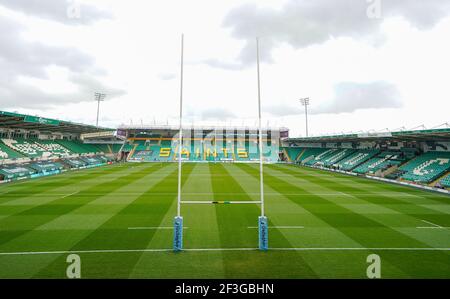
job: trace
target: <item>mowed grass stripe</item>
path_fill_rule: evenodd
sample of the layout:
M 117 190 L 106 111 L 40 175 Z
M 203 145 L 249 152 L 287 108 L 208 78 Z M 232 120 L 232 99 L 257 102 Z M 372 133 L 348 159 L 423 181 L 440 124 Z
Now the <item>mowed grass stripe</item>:
M 94 200 L 100 196 L 91 196 L 92 191 L 104 191 L 104 195 L 113 192 L 121 187 L 125 183 L 145 176 L 150 168 L 154 167 L 154 165 L 143 167 L 138 167 L 134 169 L 125 169 L 123 176 L 116 177 L 115 179 L 92 186 L 88 189 L 82 190 L 77 194 L 63 198 L 57 199 L 49 203 L 42 205 L 38 205 L 15 215 L 0 219 L 0 227 L 6 227 L 10 230 L 0 230 L 0 249 L 9 241 L 37 228 L 38 227 L 55 219 L 61 215 L 66 214 Z M 19 224 L 19 227 L 15 231 L 13 226 Z M 95 175 L 93 179 L 95 180 Z
M 392 192 L 399 196 L 406 194 L 412 197 L 412 198 L 417 197 L 428 199 L 441 203 L 449 203 L 449 197 L 450 196 L 438 193 L 414 188 L 406 186 L 400 185 L 377 181 L 371 179 L 358 177 L 339 173 L 332 172 L 325 170 L 306 167 L 302 167 L 289 165 L 290 166 L 284 165 L 290 167 L 300 172 L 300 173 L 309 174 L 311 178 L 315 178 L 322 179 L 326 178 L 331 180 L 334 182 L 352 182 L 355 186 L 359 186 L 366 192 L 370 190 L 379 190 L 381 191 L 376 193 L 382 193 L 386 191 Z
M 321 196 L 316 196 L 311 191 L 310 195 L 301 197 L 295 196 L 285 195 L 290 199 L 312 213 L 317 217 L 329 224 L 357 242 L 368 248 L 387 247 L 412 247 L 417 248 L 430 246 L 399 232 L 376 221 L 370 219 L 361 214 L 355 213 Z M 449 255 L 444 252 L 433 252 L 432 259 L 428 265 L 411 264 L 415 262 L 420 263 L 420 254 L 413 253 L 406 255 L 404 259 L 399 259 L 395 256 L 386 252 L 377 252 L 391 264 L 395 266 L 407 275 L 413 277 L 420 277 L 417 271 L 425 271 L 432 277 L 447 277 L 449 274 L 445 272 L 448 268 Z M 308 190 L 299 186 L 301 183 L 294 185 L 283 179 L 277 177 L 278 173 L 285 174 L 289 174 L 284 172 L 266 168 L 265 174 L 266 183 L 272 188 L 281 192 L 285 191 L 310 192 Z M 256 168 L 251 166 L 242 164 L 238 166 L 256 177 L 259 174 Z M 324 206 L 328 211 L 324 213 Z
M 450 196 L 445 194 L 415 188 L 397 184 L 378 181 L 368 178 L 355 176 L 333 172 L 327 170 L 317 169 L 302 166 L 277 164 L 277 166 L 294 170 L 302 174 L 308 174 L 311 179 L 317 178 L 320 182 L 321 179 L 328 179 L 329 182 L 345 183 L 351 183 L 353 187 L 361 189 L 365 193 L 368 191 L 376 192 L 376 194 L 386 194 L 393 195 L 411 200 L 418 198 L 424 199 L 430 202 L 436 201 L 436 203 L 448 203 Z M 316 173 L 322 173 L 319 175 Z
M 56 175 L 45 176 L 31 179 L 27 179 L 15 181 L 0 185 L 0 195 L 4 195 L 4 196 L 21 194 L 23 190 L 24 191 L 30 190 L 35 187 L 39 187 L 45 184 L 58 184 L 59 182 L 67 180 L 69 178 L 75 178 L 80 177 L 86 175 L 87 172 L 91 173 L 98 172 L 105 172 L 110 169 L 120 167 L 126 167 L 123 165 L 114 164 L 112 165 L 106 165 L 101 167 L 82 169 L 75 169 L 66 171 Z
M 38 194 L 44 194 L 51 195 L 50 191 L 63 187 L 66 187 L 70 185 L 78 185 L 85 181 L 105 176 L 105 174 L 115 174 L 129 168 L 121 165 L 113 166 L 104 166 L 104 169 L 96 169 L 96 172 L 90 173 L 93 169 L 89 169 L 83 170 L 81 175 L 72 176 L 71 173 L 67 173 L 56 175 L 57 176 L 62 177 L 57 180 L 53 180 L 53 177 L 37 178 L 37 182 L 31 181 L 27 182 L 31 185 L 24 184 L 25 187 L 18 190 L 12 190 L 0 195 L 0 204 L 13 201 L 19 199 L 31 197 Z
M 247 205 L 216 205 L 216 214 L 222 248 L 237 247 L 258 247 L 258 236 L 256 231 L 247 229 L 247 227 L 257 224 L 261 212 L 259 206 L 252 204 Z M 226 277 L 236 277 L 236 273 L 240 273 L 254 277 L 266 277 L 273 274 L 274 268 L 277 264 L 276 260 L 270 258 L 270 253 L 259 252 L 252 255 L 237 255 L 234 253 L 223 252 L 223 263 Z M 245 190 L 240 185 L 234 178 L 232 172 L 227 169 L 223 164 L 210 164 L 211 179 L 214 192 L 223 193 L 225 191 L 236 192 L 245 194 Z M 315 273 L 299 254 L 292 254 L 292 262 L 296 267 L 301 268 L 303 273 L 310 277 L 316 277 Z M 287 247 L 291 247 L 290 243 L 278 229 L 271 229 L 269 240 L 274 239 L 279 244 L 286 244 Z M 223 195 L 214 195 L 214 200 L 230 200 Z M 228 173 L 228 177 L 219 177 L 214 174 Z M 253 200 L 247 195 L 240 200 Z M 269 227 L 274 224 L 269 221 Z M 248 268 L 253 269 L 248 272 Z
M 32 194 L 28 196 L 20 196 L 17 198 L 12 199 L 7 202 L 0 204 L 0 215 L 7 216 L 19 215 L 31 209 L 51 203 L 57 200 L 65 199 L 65 198 L 76 195 L 81 196 L 86 195 L 86 191 L 80 195 L 80 191 L 89 189 L 90 187 L 113 180 L 130 172 L 130 168 L 117 168 L 111 172 L 106 172 L 102 175 L 98 175 L 98 172 L 92 174 L 90 179 L 84 176 L 81 179 L 79 183 L 72 182 L 68 182 L 68 184 L 57 187 L 53 192 Z M 97 195 L 102 196 L 101 192 L 92 192 L 88 195 Z
M 171 248 L 173 241 L 173 225 L 174 217 L 177 212 L 177 201 L 174 200 L 169 210 L 162 221 L 161 226 L 170 226 L 172 230 L 162 230 L 156 231 L 154 236 L 146 249 L 153 250 L 159 248 L 170 248 L 168 252 L 155 255 L 146 253 L 142 255 L 133 270 L 130 276 L 132 278 L 194 278 L 198 279 L 207 278 L 221 278 L 225 277 L 223 263 L 224 258 L 221 253 L 210 250 L 202 251 L 202 254 L 190 254 L 191 250 L 195 250 L 201 248 L 221 248 L 219 231 L 217 225 L 215 207 L 214 205 L 182 205 L 181 210 L 181 214 L 184 220 L 184 227 L 190 227 L 184 231 L 183 241 L 184 251 L 180 253 L 174 253 Z M 182 190 L 182 200 L 197 200 L 196 195 L 194 191 L 200 191 L 209 194 L 209 200 L 213 200 L 211 177 L 208 164 L 202 163 L 196 163 L 194 168 L 184 184 Z M 172 196 L 176 197 L 176 192 Z
M 298 168 L 276 165 L 272 165 L 268 168 L 276 169 L 293 176 L 321 186 L 332 186 L 333 190 L 347 194 L 364 202 L 368 202 L 375 205 L 379 205 L 415 219 L 418 224 L 423 220 L 440 223 L 444 226 L 450 226 L 450 217 L 445 213 L 434 210 L 391 196 L 385 196 L 372 191 L 359 187 L 353 187 L 359 185 L 352 182 L 354 181 L 343 183 L 334 181 L 328 178 L 313 178 L 310 174 L 299 171 Z M 361 195 L 361 191 L 365 191 L 369 196 Z
M 393 196 L 391 197 L 379 195 L 380 199 L 376 196 L 370 196 L 368 199 L 366 195 L 361 195 L 361 190 L 337 181 L 335 190 L 349 197 L 345 198 L 339 197 L 335 199 L 330 197 L 331 201 L 358 214 L 362 214 L 366 217 L 392 228 L 397 231 L 432 247 L 446 247 L 450 246 L 450 239 L 445 238 L 448 232 L 440 230 L 425 232 L 417 230 L 416 227 L 424 225 L 422 219 L 433 218 L 437 216 L 441 219 L 448 219 L 445 214 L 430 210 L 425 214 L 417 216 L 420 212 L 424 213 L 422 207 L 418 207 L 414 204 L 405 202 L 398 200 Z M 268 166 L 271 168 L 280 170 L 281 169 L 288 173 L 297 179 L 299 184 L 313 188 L 315 190 L 327 190 L 333 187 L 333 181 L 330 180 L 326 182 L 318 181 L 311 182 L 309 175 L 300 175 L 297 168 L 289 167 Z M 293 178 L 285 177 L 292 182 Z M 367 194 L 375 195 L 376 192 Z
M 301 255 L 304 261 L 309 264 L 319 278 L 325 278 L 366 278 L 366 257 L 370 254 L 370 250 L 365 248 L 354 240 L 350 238 L 290 200 L 282 193 L 274 191 L 269 185 L 264 184 L 266 212 L 268 217 L 276 226 L 293 225 L 304 225 L 304 229 L 281 229 L 280 231 L 292 245 L 288 248 L 301 248 L 296 254 Z M 296 265 L 297 256 L 284 253 L 283 257 L 274 264 L 272 273 L 273 277 L 292 278 L 308 278 L 307 273 L 302 272 L 302 268 Z M 308 248 L 342 248 L 360 248 L 356 251 L 344 253 L 337 251 L 332 254 L 315 252 L 311 255 L 304 250 Z M 246 174 L 247 178 L 239 181 L 242 186 L 248 185 L 253 190 L 257 190 L 259 186 L 258 178 Z M 404 273 L 385 261 L 383 261 L 383 270 L 394 276 L 404 276 Z M 269 230 L 270 255 L 283 246 L 273 239 Z M 233 164 L 233 173 L 247 173 Z M 303 196 L 305 193 L 296 193 L 291 195 Z
M 83 176 L 79 184 L 74 182 L 68 182 L 68 184 L 58 187 L 59 192 L 55 194 L 50 193 L 46 194 L 34 194 L 15 199 L 1 205 L 1 214 L 12 217 L 15 216 L 22 216 L 30 214 L 40 214 L 33 212 L 42 207 L 43 207 L 57 203 L 61 203 L 66 198 L 65 203 L 69 204 L 73 203 L 68 199 L 79 198 L 86 196 L 102 196 L 104 191 L 100 189 L 96 192 L 92 192 L 95 187 L 102 186 L 128 174 L 139 170 L 139 168 L 124 168 L 120 167 L 114 169 L 114 171 L 98 175 L 98 173 L 93 173 L 91 178 L 88 179 Z
M 133 226 L 159 226 L 175 198 L 172 196 L 153 196 L 152 192 L 172 191 L 177 189 L 177 170 L 174 164 L 165 164 L 170 166 L 170 172 L 158 178 L 157 182 L 147 189 L 142 194 L 129 204 L 119 211 L 107 221 L 81 240 L 70 249 L 71 251 L 105 249 L 109 250 L 120 249 L 140 249 L 145 248 L 155 235 L 156 230 L 129 230 L 128 227 Z M 82 255 L 84 266 L 84 277 L 101 278 L 106 268 L 111 278 L 127 278 L 132 272 L 136 264 L 139 260 L 143 252 L 131 252 L 125 255 L 112 257 L 101 253 L 93 255 Z M 50 265 L 39 272 L 35 277 L 59 277 L 65 261 L 64 256 L 60 256 Z M 183 177 L 182 184 L 184 184 L 192 170 L 193 165 L 185 165 L 183 171 Z M 159 175 L 153 172 L 152 176 Z M 108 265 L 114 268 L 109 270 Z
M 51 221 L 11 241 L 6 244 L 10 250 L 20 251 L 26 248 L 41 251 L 55 250 L 55 248 L 60 248 L 65 250 L 69 249 L 112 216 L 111 211 L 117 209 L 120 205 L 114 204 L 110 207 L 101 204 L 97 204 L 93 201 L 67 214 L 63 214 Z M 38 257 L 30 260 L 28 266 L 23 265 L 23 262 L 29 259 L 29 257 L 21 258 L 10 258 L 0 257 L 0 267 L 10 264 L 17 265 L 8 272 L 8 276 L 0 272 L 0 277 L 14 278 L 15 277 L 31 277 L 52 263 L 60 255 L 55 255 L 51 258 L 43 256 Z M 128 186 L 140 187 L 139 183 L 146 178 L 151 177 L 152 173 L 161 169 L 160 165 L 149 169 L 146 176 L 133 182 L 128 185 L 126 184 L 118 190 L 126 190 Z M 60 277 L 64 277 L 63 269 L 65 265 L 60 268 Z M 98 207 L 103 207 L 103 209 L 98 209 Z M 106 209 L 107 213 L 103 213 Z

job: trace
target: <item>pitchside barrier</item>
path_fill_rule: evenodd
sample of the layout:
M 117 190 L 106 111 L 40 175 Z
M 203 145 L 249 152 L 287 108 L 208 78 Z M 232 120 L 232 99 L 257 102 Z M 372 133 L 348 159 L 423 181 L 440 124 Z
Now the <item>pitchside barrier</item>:
M 181 215 L 181 205 L 184 204 L 260 204 L 261 208 L 261 215 L 258 219 L 258 245 L 259 249 L 264 251 L 268 250 L 268 220 L 264 213 L 264 200 L 263 177 L 263 157 L 261 111 L 260 82 L 259 48 L 259 41 L 257 37 L 256 42 L 256 51 L 257 73 L 258 97 L 259 137 L 259 143 L 260 187 L 260 201 L 182 201 L 181 196 L 182 154 L 181 150 L 178 151 L 178 189 L 177 214 L 174 220 L 173 251 L 179 252 L 183 250 L 183 218 Z M 181 58 L 180 87 L 179 138 L 178 143 L 181 147 L 183 139 L 182 121 L 183 111 L 183 78 L 184 56 L 184 34 L 181 37 Z

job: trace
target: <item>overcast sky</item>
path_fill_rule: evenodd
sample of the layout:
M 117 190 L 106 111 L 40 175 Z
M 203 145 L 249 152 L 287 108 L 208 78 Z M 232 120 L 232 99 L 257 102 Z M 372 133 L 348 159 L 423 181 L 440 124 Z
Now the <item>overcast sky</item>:
M 186 123 L 221 125 L 254 125 L 257 116 L 256 53 L 255 37 L 260 36 L 262 104 L 264 124 L 289 127 L 293 136 L 304 135 L 304 111 L 297 99 L 310 96 L 310 133 L 316 135 L 343 132 L 411 128 L 424 124 L 428 129 L 450 121 L 450 0 L 309 0 L 201 1 L 91 0 L 87 1 L 45 0 L 0 0 L 0 110 L 12 111 L 91 124 L 95 123 L 96 112 L 95 91 L 109 94 L 101 106 L 100 125 L 116 127 L 122 124 L 176 123 L 178 115 L 180 54 L 180 34 L 185 33 L 185 61 L 184 110 Z

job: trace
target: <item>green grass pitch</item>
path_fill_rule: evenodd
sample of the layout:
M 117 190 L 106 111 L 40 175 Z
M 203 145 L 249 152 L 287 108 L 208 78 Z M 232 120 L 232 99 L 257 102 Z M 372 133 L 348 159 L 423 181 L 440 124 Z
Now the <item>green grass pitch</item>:
M 0 186 L 0 278 L 66 278 L 67 257 L 72 251 L 81 257 L 81 278 L 366 278 L 367 258 L 369 254 L 378 254 L 381 259 L 381 278 L 450 278 L 450 197 L 420 190 L 312 169 L 285 165 L 265 165 L 266 214 L 269 220 L 269 252 L 257 251 L 257 219 L 261 210 L 257 204 L 219 204 L 183 205 L 185 251 L 178 253 L 171 252 L 173 218 L 176 212 L 177 163 L 144 163 L 140 164 L 123 164 L 73 172 L 51 177 L 19 182 Z M 220 201 L 259 200 L 259 173 L 257 164 L 220 164 L 188 163 L 183 165 L 183 200 L 210 200 Z

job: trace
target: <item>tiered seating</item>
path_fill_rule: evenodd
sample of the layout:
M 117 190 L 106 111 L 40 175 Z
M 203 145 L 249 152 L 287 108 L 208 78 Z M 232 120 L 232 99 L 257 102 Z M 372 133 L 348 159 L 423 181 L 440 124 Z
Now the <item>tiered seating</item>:
M 68 159 L 63 159 L 63 162 L 67 164 L 72 168 L 78 168 L 83 167 L 88 165 L 88 163 L 78 158 L 66 158 Z
M 19 153 L 13 150 L 4 144 L 2 143 L 4 142 L 0 141 L 0 160 L 9 159 L 14 159 L 21 158 L 24 156 Z
M 63 169 L 64 167 L 61 163 L 55 162 L 37 162 L 29 165 L 29 167 L 39 172 L 46 173 L 44 172 L 59 170 Z
M 81 141 L 69 140 L 56 140 L 56 142 L 68 149 L 72 152 L 78 154 L 83 154 L 96 153 L 101 151 L 93 145 L 91 144 L 86 144 L 79 142 Z
M 284 148 L 288 156 L 290 161 L 295 162 L 300 153 L 302 152 L 303 148 L 297 147 L 286 147 Z
M 37 144 L 42 148 L 46 150 L 47 152 L 58 155 L 69 155 L 73 153 L 71 151 L 60 144 L 52 140 L 33 140 L 35 144 Z
M 321 162 L 323 163 L 323 160 L 333 155 L 339 151 L 338 149 L 322 149 L 323 151 L 317 155 L 312 156 L 313 158 L 309 160 L 308 160 L 303 164 L 311 166 Z M 306 160 L 305 158 L 304 160 Z
M 217 152 L 218 155 L 217 160 L 222 161 L 226 161 L 233 160 L 234 158 L 234 150 L 232 146 L 233 145 L 227 145 L 222 147 L 218 147 Z
M 350 155 L 346 158 L 340 161 L 337 165 L 339 169 L 349 171 L 351 170 L 362 163 L 366 162 L 380 152 L 376 150 L 358 150 L 358 151 Z
M 122 146 L 122 144 L 112 144 L 110 146 L 113 154 L 114 153 L 118 153 L 120 150 Z
M 117 144 L 113 143 L 115 144 L 91 144 L 94 146 L 100 151 L 98 152 L 102 152 L 105 154 L 115 154 L 119 152 L 122 146 L 122 144 Z
M 400 177 L 404 179 L 417 182 L 428 183 L 436 179 L 450 169 L 450 152 L 440 152 L 430 151 L 419 156 L 414 159 L 405 165 L 401 166 L 400 170 L 407 172 Z
M 0 175 L 4 177 L 5 180 L 21 178 L 19 177 L 25 177 L 30 175 L 36 173 L 36 170 L 34 170 L 25 166 L 21 165 L 13 165 L 9 164 L 11 165 L 0 165 Z
M 329 149 L 323 148 L 305 148 L 303 152 L 298 158 L 298 162 L 302 163 L 306 160 L 309 160 L 311 156 L 312 157 L 315 157 L 320 154 L 328 150 Z
M 56 143 L 52 141 L 44 141 L 32 139 L 28 140 L 24 139 L 3 139 L 4 144 L 16 151 L 22 154 L 31 158 L 46 157 L 65 155 L 69 154 L 70 152 L 69 150 Z
M 399 153 L 387 152 L 383 152 L 376 157 L 372 158 L 366 162 L 355 168 L 353 171 L 354 172 L 362 174 L 369 173 L 374 173 L 380 170 L 386 169 L 395 165 L 398 165 L 402 163 L 399 159 L 398 161 L 399 155 Z
M 190 148 L 190 152 L 189 159 L 192 161 L 203 161 L 203 146 L 201 143 L 197 142 L 192 142 Z
M 97 157 L 80 157 L 80 160 L 84 161 L 90 165 L 96 165 L 104 163 L 105 162 L 101 159 Z
M 111 145 L 105 144 L 91 144 L 94 146 L 98 149 L 98 152 L 102 152 L 106 154 L 107 154 L 111 153 L 110 146 Z
M 347 157 L 355 152 L 355 150 L 351 149 L 342 149 L 337 152 L 334 153 L 323 160 L 323 165 L 327 167 L 331 167 L 332 166 L 336 163 Z
M 441 185 L 447 188 L 450 188 L 450 174 L 448 175 L 441 180 L 440 183 Z

